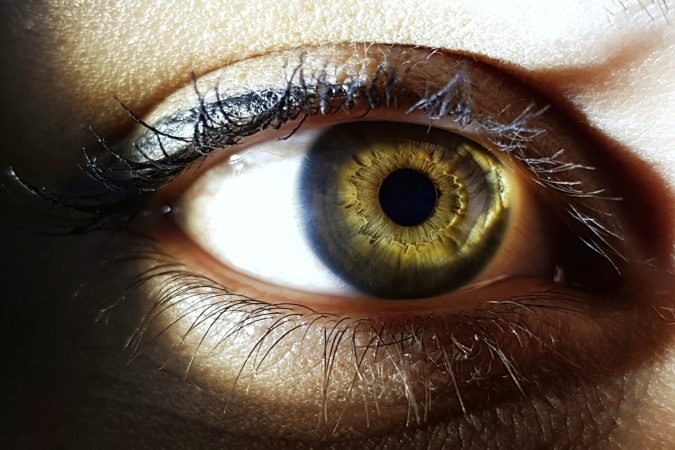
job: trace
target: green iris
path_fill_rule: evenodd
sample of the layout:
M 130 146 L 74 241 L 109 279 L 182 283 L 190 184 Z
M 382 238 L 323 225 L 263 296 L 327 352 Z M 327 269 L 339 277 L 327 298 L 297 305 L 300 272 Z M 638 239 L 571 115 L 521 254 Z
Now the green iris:
M 420 298 L 441 294 L 460 287 L 480 272 L 493 255 L 501 241 L 508 215 L 509 192 L 502 166 L 492 154 L 475 143 L 448 131 L 418 125 L 389 122 L 356 122 L 333 126 L 316 139 L 307 155 L 300 184 L 308 238 L 319 256 L 342 280 L 368 295 L 386 298 Z

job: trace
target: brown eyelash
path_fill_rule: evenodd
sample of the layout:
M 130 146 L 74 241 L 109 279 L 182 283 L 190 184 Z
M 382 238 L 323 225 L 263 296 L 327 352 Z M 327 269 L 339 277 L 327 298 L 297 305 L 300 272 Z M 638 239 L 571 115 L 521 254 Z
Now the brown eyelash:
M 269 330 L 250 344 L 247 356 L 230 388 L 230 399 L 237 386 L 251 382 L 255 373 L 263 367 L 268 357 L 287 340 L 302 337 L 301 346 L 309 334 L 322 336 L 322 422 L 316 425 L 338 434 L 341 419 L 353 393 L 359 391 L 367 412 L 367 428 L 377 417 L 377 396 L 368 397 L 370 386 L 365 383 L 366 375 L 382 366 L 398 365 L 399 386 L 408 403 L 409 413 L 406 426 L 430 423 L 435 415 L 430 403 L 418 396 L 432 388 L 431 380 L 425 379 L 403 360 L 403 355 L 420 355 L 423 366 L 435 366 L 445 378 L 444 386 L 454 386 L 455 414 L 466 415 L 482 403 L 472 392 L 477 387 L 496 389 L 497 385 L 514 395 L 524 395 L 540 383 L 542 379 L 525 375 L 533 372 L 527 355 L 546 352 L 546 364 L 561 365 L 575 373 L 580 367 L 565 355 L 560 343 L 558 325 L 550 321 L 551 312 L 567 315 L 587 314 L 589 305 L 569 290 L 555 286 L 532 294 L 493 300 L 468 313 L 457 313 L 440 317 L 429 315 L 413 315 L 401 323 L 367 317 L 355 317 L 317 311 L 306 306 L 294 304 L 273 304 L 236 294 L 205 276 L 188 271 L 183 265 L 164 253 L 148 238 L 137 238 L 133 250 L 125 249 L 125 253 L 104 263 L 98 276 L 106 278 L 113 274 L 125 273 L 127 268 L 133 273 L 142 265 L 150 266 L 127 281 L 124 291 L 114 302 L 98 309 L 95 321 L 106 321 L 127 302 L 142 298 L 150 304 L 126 341 L 125 348 L 131 362 L 143 354 L 182 321 L 191 321 L 187 329 L 172 346 L 170 354 L 159 367 L 166 367 L 193 332 L 199 344 L 190 349 L 191 358 L 184 362 L 183 378 L 188 379 L 193 364 L 199 359 L 212 357 L 216 352 L 227 352 L 227 342 L 254 326 Z M 350 385 L 331 386 L 331 377 L 337 360 L 343 361 L 348 353 L 354 363 Z M 327 404 L 336 397 L 343 398 L 345 405 L 341 411 L 329 411 Z M 171 310 L 186 303 L 193 304 L 188 311 L 176 316 Z M 207 348 L 203 347 L 214 330 L 219 334 L 218 341 Z M 171 322 L 158 328 L 152 326 L 166 314 L 171 318 Z M 157 285 L 148 298 L 145 287 L 151 284 Z M 240 319 L 233 323 L 232 315 L 241 315 Z M 85 286 L 79 296 L 87 297 Z M 222 413 L 227 414 L 227 403 Z

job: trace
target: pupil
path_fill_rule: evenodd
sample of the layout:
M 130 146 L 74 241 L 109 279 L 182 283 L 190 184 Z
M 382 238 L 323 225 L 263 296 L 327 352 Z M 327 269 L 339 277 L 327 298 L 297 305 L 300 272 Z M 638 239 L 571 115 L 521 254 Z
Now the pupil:
M 412 169 L 404 168 L 392 172 L 385 179 L 379 189 L 379 202 L 384 213 L 394 222 L 402 226 L 413 226 L 423 223 L 432 215 L 436 207 L 437 193 L 435 185 L 427 175 Z

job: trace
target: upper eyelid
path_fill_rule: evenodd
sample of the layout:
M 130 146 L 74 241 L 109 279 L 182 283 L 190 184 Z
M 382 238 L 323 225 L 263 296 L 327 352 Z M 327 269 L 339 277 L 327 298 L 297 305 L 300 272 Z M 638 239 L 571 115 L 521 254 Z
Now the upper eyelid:
M 304 53 L 299 53 L 297 63 L 289 59 L 290 71 L 285 84 L 276 89 L 238 91 L 234 96 L 226 97 L 218 89 L 218 84 L 208 92 L 203 91 L 194 80 L 194 91 L 198 99 L 198 106 L 188 110 L 181 110 L 158 121 L 165 124 L 188 118 L 187 125 L 196 125 L 191 143 L 189 135 L 178 136 L 178 147 L 186 143 L 193 148 L 193 158 L 209 153 L 215 148 L 227 146 L 268 127 L 277 128 L 289 120 L 327 113 L 326 108 L 350 109 L 360 102 L 373 109 L 380 107 L 379 100 L 368 97 L 368 90 L 374 87 L 380 88 L 379 97 L 393 104 L 397 102 L 397 84 L 405 85 L 406 72 L 399 73 L 396 65 L 379 64 L 370 78 L 354 73 L 342 74 L 342 82 L 328 81 L 332 74 L 320 71 L 305 78 Z M 496 117 L 488 117 L 474 111 L 471 96 L 471 71 L 460 58 L 450 72 L 434 72 L 446 75 L 442 82 L 436 81 L 436 88 L 412 94 L 407 113 L 416 109 L 423 109 L 431 121 L 448 116 L 462 128 L 474 122 L 499 150 L 520 160 L 529 168 L 540 184 L 572 198 L 613 200 L 602 188 L 586 190 L 580 182 L 570 180 L 563 175 L 573 171 L 588 170 L 593 168 L 568 158 L 564 153 L 567 149 L 560 148 L 546 156 L 523 151 L 528 143 L 546 130 L 529 124 L 530 120 L 546 110 L 546 106 L 537 111 L 534 101 L 509 121 L 501 122 Z M 577 202 L 569 202 L 569 214 L 573 219 L 593 228 L 589 244 L 595 242 L 598 251 L 616 266 L 612 253 L 621 258 L 620 237 L 601 221 L 591 218 Z M 141 138 L 133 141 L 132 148 L 139 151 L 146 160 L 153 148 L 160 164 L 171 159 L 163 146 L 157 147 L 168 136 L 152 126 L 144 123 Z M 223 128 L 230 141 L 212 144 L 206 140 L 206 145 L 200 148 L 200 132 L 209 139 L 208 132 L 214 132 L 217 140 Z M 234 131 L 229 115 L 233 109 L 241 109 L 243 103 L 247 113 L 240 118 L 234 115 Z M 252 108 L 251 103 L 257 101 L 259 109 Z M 244 128 L 243 134 L 238 132 L 237 128 Z M 431 50 L 426 59 L 437 51 Z M 173 130 L 173 125 L 162 130 Z M 409 62 L 417 61 L 412 56 Z
M 380 64 L 376 58 L 369 78 L 334 69 L 310 72 L 305 62 L 305 52 L 294 52 L 276 88 L 259 89 L 239 88 L 232 92 L 203 88 L 202 78 L 176 95 L 191 97 L 191 106 L 171 110 L 177 102 L 169 101 L 169 112 L 160 109 L 161 114 L 145 121 L 128 110 L 139 125 L 137 133 L 117 146 L 110 145 L 102 136 L 97 136 L 103 152 L 89 154 L 85 164 L 89 175 L 110 191 L 103 193 L 96 216 L 79 228 L 82 232 L 98 228 L 97 220 L 110 225 L 108 214 L 124 212 L 121 217 L 132 216 L 142 205 L 147 197 L 175 177 L 192 162 L 220 147 L 226 147 L 265 128 L 276 128 L 288 120 L 323 112 L 325 99 L 335 110 L 352 104 L 349 92 L 361 96 L 357 100 L 371 108 L 379 106 L 372 100 L 394 103 L 392 95 L 400 93 L 393 80 L 405 86 L 420 63 L 427 64 L 431 57 L 441 61 L 440 68 L 430 65 L 423 70 L 415 92 L 409 92 L 408 105 L 424 110 L 431 121 L 447 115 L 461 127 L 473 123 L 492 146 L 523 163 L 538 183 L 569 198 L 568 217 L 586 230 L 590 244 L 615 265 L 614 257 L 621 259 L 620 237 L 611 231 L 613 227 L 602 224 L 607 217 L 594 218 L 596 208 L 604 209 L 603 205 L 587 208 L 583 204 L 585 200 L 595 203 L 604 201 L 602 188 L 588 188 L 569 174 L 591 168 L 565 153 L 568 149 L 551 147 L 555 142 L 545 144 L 552 148 L 543 153 L 533 152 L 529 147 L 532 142 L 542 143 L 540 135 L 547 129 L 538 126 L 539 116 L 546 108 L 531 99 L 517 108 L 510 104 L 502 111 L 485 112 L 480 110 L 480 101 L 493 102 L 489 92 L 475 91 L 474 70 L 492 77 L 491 71 L 481 72 L 483 66 L 466 59 L 434 50 L 364 44 L 356 54 L 362 56 L 373 50 L 377 54 L 387 51 L 396 64 Z M 262 93 L 270 94 L 273 100 L 260 102 L 257 109 L 250 104 Z M 51 198 L 78 209 L 77 200 L 66 198 Z M 189 130 L 183 135 L 175 136 L 175 129 L 186 126 Z M 233 123 L 238 126 L 243 123 L 244 134 L 228 127 Z M 242 113 L 241 99 L 248 113 L 238 118 L 236 112 Z M 224 109 L 227 101 L 238 103 L 235 108 Z M 275 96 L 287 99 L 284 104 L 273 101 Z M 372 86 L 376 88 L 373 99 L 367 97 Z M 175 145 L 175 152 L 167 152 L 168 144 Z M 176 124 L 158 130 L 161 124 Z M 215 136 L 216 146 L 207 140 Z M 87 199 L 87 212 L 93 199 Z M 223 136 L 231 138 L 229 142 L 222 141 Z M 506 82 L 506 91 L 513 87 Z

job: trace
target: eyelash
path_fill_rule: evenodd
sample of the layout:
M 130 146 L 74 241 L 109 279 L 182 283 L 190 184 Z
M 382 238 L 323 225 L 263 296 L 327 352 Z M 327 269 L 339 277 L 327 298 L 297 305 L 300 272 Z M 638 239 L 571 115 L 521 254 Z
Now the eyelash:
M 462 66 L 441 89 L 416 99 L 413 93 L 404 91 L 405 75 L 383 62 L 370 80 L 348 80 L 340 84 L 327 83 L 325 73 L 308 81 L 303 74 L 303 55 L 298 64 L 284 89 L 255 91 L 224 99 L 216 89 L 216 101 L 209 105 L 197 88 L 196 78 L 193 73 L 193 86 L 200 100 L 199 107 L 183 114 L 193 114 L 194 134 L 190 139 L 166 133 L 145 122 L 122 102 L 118 101 L 136 123 L 146 129 L 141 139 L 130 144 L 142 157 L 142 161 L 134 161 L 120 153 L 92 128 L 90 128 L 104 152 L 101 156 L 94 156 L 84 148 L 84 173 L 96 182 L 98 193 L 83 195 L 58 194 L 43 188 L 36 188 L 13 172 L 11 168 L 7 178 L 31 197 L 56 206 L 65 220 L 66 234 L 78 234 L 124 226 L 142 210 L 149 196 L 171 181 L 193 163 L 219 149 L 232 147 L 245 138 L 271 128 L 277 130 L 287 123 L 299 120 L 298 124 L 285 139 L 293 135 L 309 117 L 318 115 L 327 116 L 341 110 L 350 111 L 365 99 L 368 107 L 363 116 L 379 108 L 394 108 L 406 101 L 411 104 L 406 114 L 422 109 L 431 122 L 448 117 L 462 128 L 470 124 L 478 124 L 481 132 L 497 149 L 522 163 L 536 183 L 548 190 L 560 192 L 568 201 L 565 210 L 567 221 L 587 246 L 600 255 L 620 274 L 618 261 L 626 261 L 617 245 L 622 239 L 592 213 L 598 213 L 575 200 L 600 197 L 604 200 L 621 200 L 613 197 L 603 197 L 604 189 L 584 191 L 582 182 L 559 179 L 554 175 L 581 170 L 595 170 L 589 166 L 566 160 L 564 148 L 549 156 L 537 156 L 528 146 L 537 135 L 545 133 L 546 129 L 527 127 L 529 121 L 546 111 L 548 107 L 535 111 L 529 106 L 513 122 L 501 123 L 493 117 L 473 117 L 470 90 L 470 77 Z M 185 144 L 183 148 L 171 154 L 166 151 L 162 138 Z M 155 159 L 145 147 L 159 146 L 163 157 Z M 66 212 L 72 212 L 78 219 L 69 218 Z M 246 114 L 237 116 L 244 109 Z
M 403 355 L 420 354 L 433 359 L 455 383 L 466 382 L 487 387 L 500 386 L 506 378 L 518 394 L 525 395 L 526 385 L 532 381 L 525 375 L 529 370 L 516 354 L 527 353 L 532 344 L 551 353 L 549 364 L 561 364 L 572 372 L 567 375 L 573 379 L 582 375 L 578 366 L 565 356 L 557 335 L 561 331 L 551 313 L 573 316 L 587 313 L 589 305 L 567 289 L 554 287 L 534 293 L 491 301 L 471 313 L 457 313 L 444 316 L 442 321 L 434 320 L 434 314 L 411 315 L 402 323 L 392 320 L 355 317 L 316 311 L 304 305 L 289 303 L 273 304 L 234 293 L 205 276 L 191 272 L 144 238 L 136 242 L 137 250 L 125 247 L 124 254 L 106 263 L 99 276 L 118 273 L 121 268 L 142 261 L 152 261 L 151 267 L 126 282 L 125 293 L 114 302 L 98 310 L 95 322 L 106 322 L 121 303 L 135 297 L 147 284 L 162 280 L 150 299 L 151 308 L 146 312 L 124 345 L 130 362 L 139 357 L 181 320 L 191 321 L 188 329 L 171 348 L 177 353 L 191 333 L 198 333 L 199 324 L 207 324 L 207 331 L 197 336 L 198 345 L 190 350 L 190 358 L 184 368 L 183 379 L 187 379 L 193 363 L 200 357 L 211 355 L 229 340 L 234 340 L 250 326 L 256 325 L 268 331 L 250 345 L 250 352 L 229 389 L 233 393 L 248 366 L 255 373 L 274 349 L 287 339 L 302 338 L 292 343 L 302 345 L 309 334 L 315 330 L 323 334 L 323 401 L 325 406 L 334 360 L 344 344 L 357 362 L 369 361 L 355 370 L 366 371 Z M 403 387 L 412 415 L 408 417 L 405 426 L 427 422 L 431 405 L 423 404 Z M 151 329 L 156 321 L 170 309 L 179 307 L 181 302 L 192 302 L 186 311 L 158 330 Z M 457 412 L 466 415 L 469 407 L 456 383 Z M 218 329 L 218 341 L 207 349 L 202 348 L 211 329 Z M 170 364 L 174 355 L 170 354 L 161 365 L 160 370 Z M 329 425 L 328 411 L 323 410 L 324 424 Z M 567 378 L 559 375 L 557 382 L 565 383 Z M 356 382 L 355 378 L 345 392 L 350 392 Z M 237 315 L 234 325 L 226 323 Z M 86 296 L 86 286 L 78 294 Z M 400 376 L 416 376 L 411 368 L 409 374 Z M 221 321 L 225 322 L 225 329 L 218 327 Z M 429 340 L 439 348 L 430 348 Z M 333 429 L 334 433 L 339 425 L 339 418 Z M 373 356 L 372 360 L 365 358 L 370 352 Z M 190 314 L 196 315 L 196 319 L 189 319 Z M 227 413 L 228 402 L 222 412 Z

